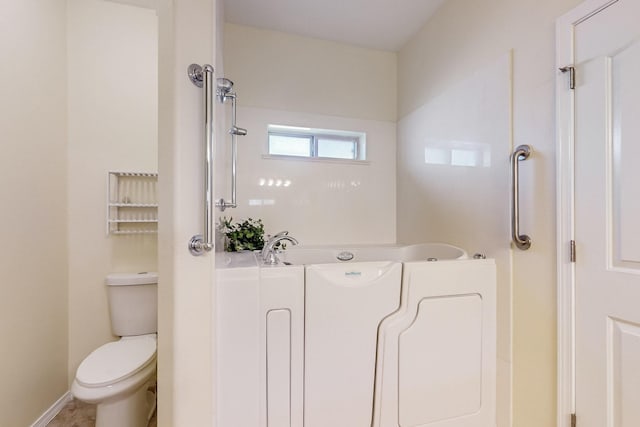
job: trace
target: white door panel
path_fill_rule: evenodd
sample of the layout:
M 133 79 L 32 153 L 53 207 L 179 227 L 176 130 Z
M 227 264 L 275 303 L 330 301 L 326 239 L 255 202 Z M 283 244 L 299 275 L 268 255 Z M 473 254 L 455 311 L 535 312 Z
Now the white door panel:
M 612 162 L 611 167 L 614 192 L 612 196 L 613 208 L 613 266 L 640 269 L 640 199 L 637 188 L 640 183 L 637 162 L 640 157 L 640 144 L 638 140 L 640 133 L 640 85 L 634 84 L 640 75 L 640 41 L 635 41 L 612 56 L 612 119 L 613 131 Z
M 343 264 L 319 264 L 306 266 L 305 286 L 304 421 L 304 427 L 365 427 L 370 425 L 374 395 L 374 383 L 376 367 L 376 351 L 378 328 L 381 321 L 398 308 L 400 301 L 400 291 L 402 272 L 402 264 L 394 262 L 362 262 Z
M 575 239 L 577 243 L 576 282 L 576 361 L 576 410 L 579 427 L 640 427 L 640 306 L 640 169 L 636 164 L 640 158 L 640 43 L 638 39 L 640 35 L 640 2 L 633 0 L 621 0 L 576 25 L 575 44 L 577 83 L 575 95 Z

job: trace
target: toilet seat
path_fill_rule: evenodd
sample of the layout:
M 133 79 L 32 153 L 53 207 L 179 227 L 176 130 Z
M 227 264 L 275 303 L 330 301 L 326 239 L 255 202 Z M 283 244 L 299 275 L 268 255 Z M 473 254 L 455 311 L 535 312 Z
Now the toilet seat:
M 155 359 L 156 353 L 156 334 L 134 337 L 127 337 L 115 342 L 108 343 L 98 348 L 85 358 L 78 368 L 76 375 L 76 381 L 86 387 L 104 387 L 123 380 L 137 373 Z

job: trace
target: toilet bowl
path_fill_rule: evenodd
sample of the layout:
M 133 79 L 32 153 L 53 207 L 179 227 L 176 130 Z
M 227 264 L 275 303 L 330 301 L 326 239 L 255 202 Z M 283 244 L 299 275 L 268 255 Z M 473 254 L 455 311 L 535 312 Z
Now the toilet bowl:
M 156 336 L 153 334 L 136 337 L 124 337 L 118 341 L 105 344 L 91 353 L 79 366 L 74 382 L 75 396 L 88 403 L 98 403 L 103 400 L 111 399 L 130 392 L 142 386 L 154 377 L 156 368 Z
M 156 400 L 155 396 L 157 340 L 157 308 L 156 291 L 157 277 L 154 272 L 126 275 L 120 274 L 107 276 L 112 328 L 114 333 L 121 336 L 119 340 L 102 345 L 87 356 L 78 367 L 71 389 L 72 395 L 79 400 L 96 405 L 96 427 L 146 427 L 155 409 Z
M 96 427 L 108 426 L 129 427 L 146 426 L 155 408 L 155 394 L 148 389 L 155 384 L 156 374 L 156 336 L 153 334 L 136 337 L 124 337 L 118 341 L 106 344 L 92 352 L 80 365 L 71 388 L 72 394 L 78 399 L 88 403 L 97 404 Z

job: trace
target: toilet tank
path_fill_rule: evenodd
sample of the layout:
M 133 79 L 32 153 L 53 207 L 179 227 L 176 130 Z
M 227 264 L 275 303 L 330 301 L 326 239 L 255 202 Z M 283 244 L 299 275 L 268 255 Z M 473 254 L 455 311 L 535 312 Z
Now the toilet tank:
M 142 273 L 119 273 L 109 274 L 106 279 L 108 295 L 111 325 L 113 334 L 120 336 L 130 336 L 157 333 L 157 273 L 149 272 Z

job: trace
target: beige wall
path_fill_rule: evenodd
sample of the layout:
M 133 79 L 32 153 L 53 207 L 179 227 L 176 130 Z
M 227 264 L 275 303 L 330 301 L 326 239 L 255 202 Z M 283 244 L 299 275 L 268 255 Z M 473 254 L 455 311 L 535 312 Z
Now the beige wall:
M 239 98 L 239 105 L 336 116 L 386 121 L 396 121 L 396 53 L 369 49 L 350 45 L 226 23 L 225 28 L 224 50 L 225 68 L 228 77 L 235 82 Z
M 155 11 L 101 0 L 68 0 L 68 105 L 69 125 L 67 186 L 68 190 L 69 308 L 69 349 L 68 372 L 71 381 L 81 360 L 99 346 L 114 339 L 111 334 L 104 278 L 110 272 L 153 271 L 157 269 L 157 239 L 155 235 L 106 235 L 105 214 L 107 172 L 111 170 L 126 171 L 157 171 L 157 19 Z
M 0 0 L 0 55 L 2 63 L 0 70 L 0 169 L 2 177 L 0 192 L 3 208 L 0 212 L 0 221 L 3 225 L 0 232 L 0 271 L 3 275 L 0 281 L 0 379 L 0 426 L 26 426 L 32 423 L 67 391 L 67 335 L 66 176 L 66 74 L 65 0 L 46 1 L 28 0 L 20 1 Z
M 522 166 L 521 229 L 533 238 L 533 247 L 525 252 L 514 250 L 510 257 L 512 265 L 512 349 L 513 427 L 555 426 L 556 396 L 555 197 L 554 85 L 556 71 L 554 61 L 555 42 L 554 25 L 555 19 L 576 5 L 580 0 L 544 1 L 522 0 L 492 0 L 480 2 L 469 0 L 449 0 L 410 42 L 399 52 L 399 115 L 401 119 L 433 101 L 513 49 L 512 137 L 513 145 L 531 144 L 536 152 L 531 161 Z M 399 218 L 399 235 L 406 235 L 412 225 Z M 505 205 L 496 202 L 495 215 L 503 218 Z M 464 123 L 465 117 L 450 110 L 448 117 Z M 510 153 L 503 149 L 495 160 L 506 162 Z M 427 239 L 436 230 L 424 230 L 421 236 Z M 398 166 L 400 177 L 407 170 L 401 161 Z M 482 101 L 469 97 L 468 102 L 480 106 Z M 401 189 L 409 178 L 400 178 L 398 185 Z M 504 250 L 508 249 L 508 236 L 504 236 Z M 404 140 L 399 140 L 399 150 L 403 149 Z M 508 425 L 503 416 L 500 425 Z M 488 198 L 484 203 L 495 203 Z
M 217 71 L 214 77 L 220 77 L 216 51 L 221 29 L 219 22 L 221 0 L 187 0 L 181 1 L 159 0 L 159 139 L 159 220 L 159 274 L 158 413 L 158 426 L 213 426 L 213 394 L 212 359 L 215 352 L 213 348 L 212 311 L 214 254 L 193 257 L 187 250 L 187 244 L 193 235 L 202 233 L 202 184 L 203 178 L 202 145 L 203 137 L 202 90 L 194 86 L 187 77 L 186 70 L 190 63 L 212 64 Z M 220 121 L 220 113 L 216 111 L 216 120 Z
M 235 82 L 234 88 L 238 95 L 238 125 L 248 129 L 248 136 L 238 137 L 238 208 L 225 211 L 224 215 L 236 219 L 261 218 L 269 235 L 286 229 L 303 244 L 395 243 L 395 182 L 396 54 L 392 53 L 238 25 L 226 24 L 224 50 L 226 76 Z M 267 153 L 267 124 L 366 132 L 367 164 L 271 159 L 262 157 Z M 261 180 L 289 181 L 289 187 L 260 185 Z M 225 176 L 226 187 L 216 197 L 230 198 L 229 181 Z M 228 137 L 224 148 L 228 154 L 229 141 Z

